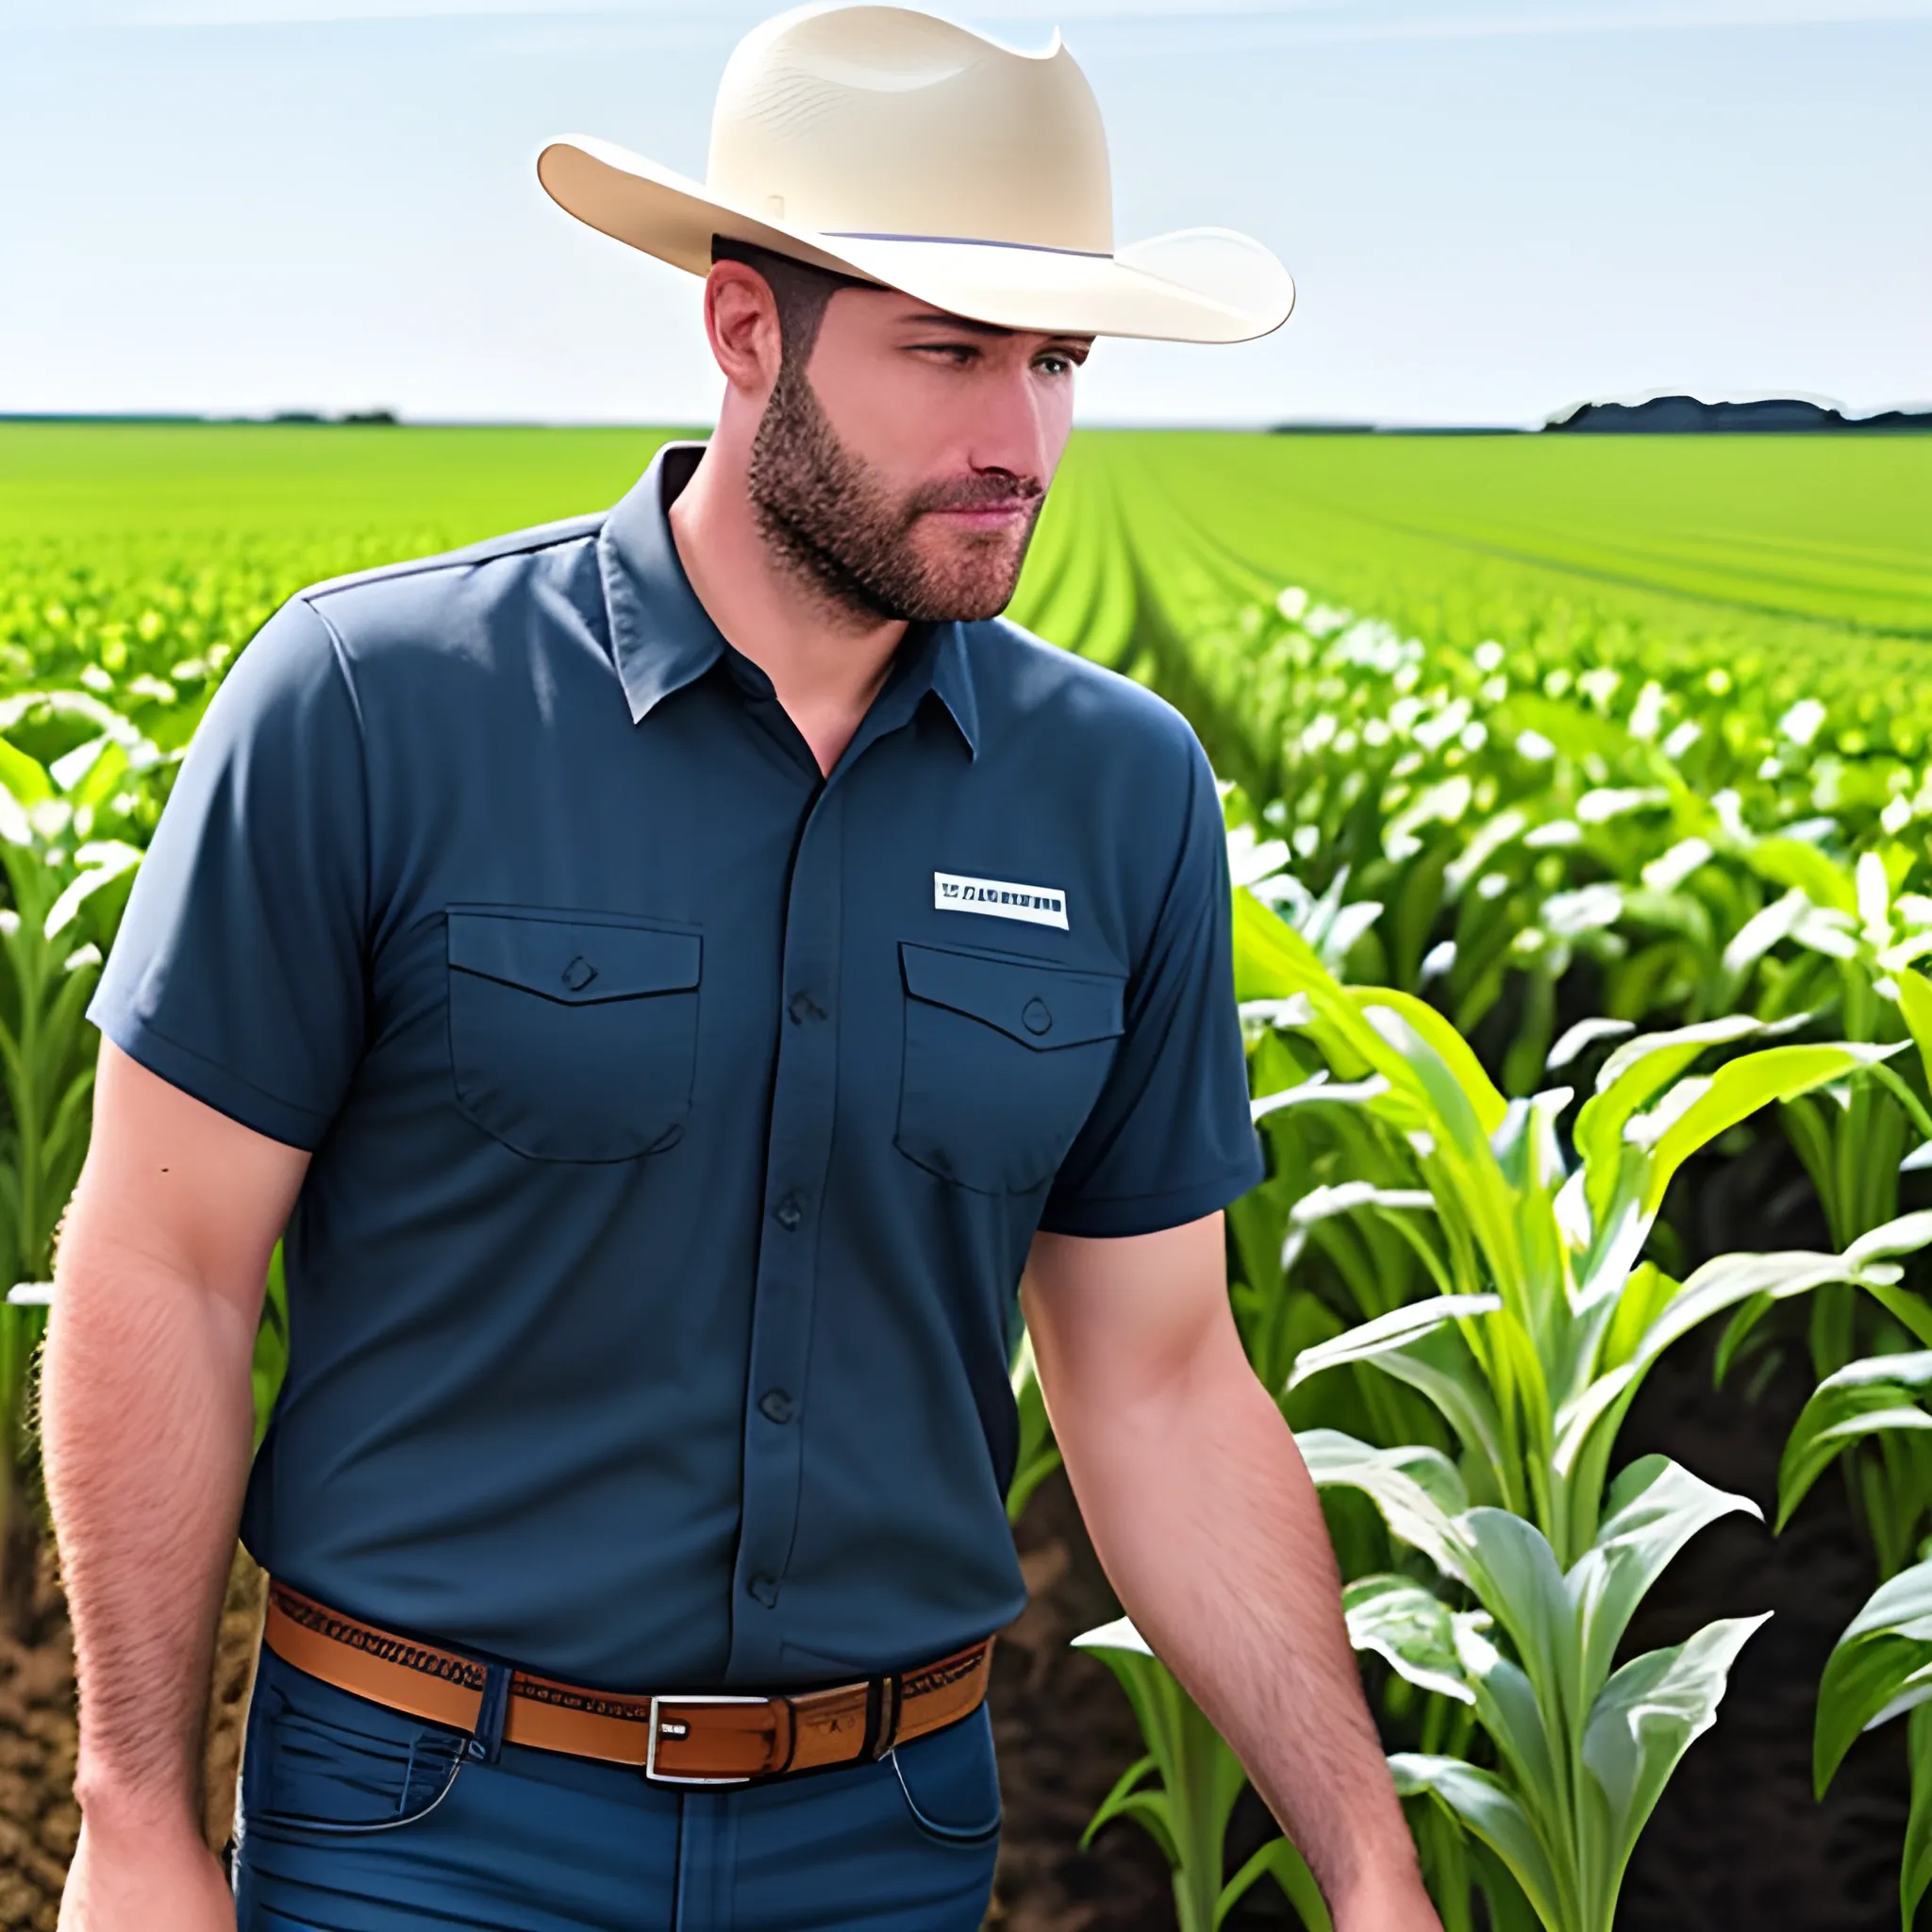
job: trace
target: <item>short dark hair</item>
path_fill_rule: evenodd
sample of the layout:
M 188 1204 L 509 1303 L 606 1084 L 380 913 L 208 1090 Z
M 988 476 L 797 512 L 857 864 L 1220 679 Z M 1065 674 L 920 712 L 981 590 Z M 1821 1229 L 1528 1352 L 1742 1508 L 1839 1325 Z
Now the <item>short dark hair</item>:
M 715 234 L 711 245 L 712 261 L 733 260 L 750 268 L 763 278 L 773 292 L 780 327 L 783 358 L 786 364 L 801 371 L 809 358 L 827 304 L 841 287 L 879 287 L 862 278 L 817 266 L 763 246 Z

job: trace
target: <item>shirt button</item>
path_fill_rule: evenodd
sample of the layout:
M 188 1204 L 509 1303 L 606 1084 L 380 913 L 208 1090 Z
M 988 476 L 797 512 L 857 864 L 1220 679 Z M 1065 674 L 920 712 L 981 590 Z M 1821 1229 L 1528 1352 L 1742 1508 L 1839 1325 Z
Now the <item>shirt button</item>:
M 765 1392 L 758 1402 L 759 1411 L 772 1423 L 781 1424 L 789 1423 L 795 1413 L 795 1407 L 788 1392 L 782 1390 L 774 1389 Z
M 750 1594 L 767 1607 L 774 1607 L 778 1594 L 778 1585 L 775 1579 L 766 1575 L 760 1574 L 751 1577 L 747 1587 Z
M 1053 1024 L 1053 1016 L 1043 1001 L 1036 997 L 1028 1001 L 1022 1013 L 1023 1024 L 1030 1033 L 1040 1037 L 1050 1031 Z
M 790 1003 L 788 1010 L 794 1024 L 826 1017 L 824 1011 L 808 991 L 800 991 L 794 994 Z
M 795 1195 L 787 1195 L 778 1205 L 774 1211 L 774 1218 L 782 1228 L 788 1232 L 795 1231 L 801 1224 L 804 1217 L 802 1206 Z

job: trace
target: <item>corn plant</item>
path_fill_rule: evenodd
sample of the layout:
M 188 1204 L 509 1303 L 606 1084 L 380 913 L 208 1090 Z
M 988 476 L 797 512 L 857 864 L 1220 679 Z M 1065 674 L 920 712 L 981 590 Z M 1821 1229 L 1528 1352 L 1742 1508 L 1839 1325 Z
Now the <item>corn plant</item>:
M 1374 1447 L 1332 1429 L 1305 1432 L 1301 1446 L 1318 1485 L 1357 1488 L 1375 1504 L 1395 1541 L 1419 1553 L 1475 1610 L 1431 1617 L 1408 1596 L 1407 1619 L 1429 1674 L 1462 1686 L 1498 1759 L 1493 1769 L 1447 1753 L 1399 1753 L 1391 1759 L 1403 1790 L 1430 1794 L 1504 1862 L 1548 1932 L 1608 1932 L 1623 1874 L 1639 1833 L 1685 1748 L 1713 1721 L 1730 1664 L 1760 1619 L 1723 1619 L 1678 1646 L 1614 1667 L 1618 1643 L 1645 1593 L 1690 1538 L 1724 1515 L 1756 1508 L 1658 1457 L 1609 1475 L 1616 1433 L 1649 1368 L 1672 1341 L 1754 1295 L 1786 1299 L 1830 1282 L 1895 1284 L 1898 1255 L 1932 1239 L 1932 1215 L 1874 1229 L 1844 1253 L 1723 1257 L 1678 1284 L 1641 1256 L 1672 1176 L 1690 1155 L 1759 1109 L 1869 1068 L 1890 1050 L 1856 1042 L 1761 1047 L 1696 1075 L 1699 1058 L 1765 1032 L 1745 1017 L 1627 1040 L 1607 1058 L 1572 1127 L 1573 1168 L 1556 1132 L 1573 1096 L 1561 1088 L 1507 1103 L 1443 1016 L 1405 993 L 1341 986 L 1299 936 L 1250 898 L 1237 905 L 1237 980 L 1243 1000 L 1272 1002 L 1272 1024 L 1312 1044 L 1369 1119 L 1409 1153 L 1414 1189 L 1429 1195 L 1433 1233 L 1424 1247 L 1437 1291 L 1301 1353 L 1288 1386 L 1348 1366 L 1373 1368 L 1425 1396 L 1455 1438 L 1457 1459 L 1429 1446 Z M 1385 1652 L 1408 1641 L 1385 1626 Z
M 1062 1458 L 1053 1435 L 1029 1336 L 1023 1331 L 1011 1363 L 1010 1377 L 1018 1417 L 1018 1441 L 1014 1470 L 1006 1494 L 1008 1522 L 1017 1523 L 1037 1488 L 1060 1466 Z
M 0 861 L 10 904 L 0 911 L 0 1285 L 43 1283 L 49 1275 L 56 1227 L 78 1176 L 90 1127 L 95 1038 L 83 1014 L 141 852 L 125 841 L 87 836 L 113 815 L 112 800 L 126 785 L 146 742 L 85 693 L 13 701 L 0 712 L 0 728 L 20 723 L 29 709 L 79 720 L 96 733 L 49 768 L 0 736 Z M 17 1629 L 26 1612 L 38 1540 L 29 1389 L 33 1362 L 45 1317 L 39 1295 L 8 1295 L 0 1310 L 0 1601 Z
M 1149 1751 L 1124 1773 L 1087 1827 L 1082 1845 L 1116 1818 L 1130 1818 L 1154 1837 L 1170 1864 L 1179 1932 L 1216 1932 L 1241 1899 L 1264 1877 L 1275 1880 L 1309 1932 L 1332 1932 L 1332 1924 L 1318 1885 L 1304 1859 L 1285 1836 L 1272 1839 L 1225 1878 L 1224 1843 L 1233 1808 L 1248 1780 L 1241 1763 L 1186 1691 L 1152 1651 L 1129 1620 L 1124 1619 L 1075 1638 L 1074 1644 L 1096 1653 L 1113 1671 L 1131 1703 Z
M 1820 1685 L 1814 1729 L 1814 1783 L 1821 1799 L 1857 1736 L 1901 1715 L 1908 1716 L 1907 1744 L 1911 1797 L 1899 1887 L 1903 1932 L 1910 1932 L 1919 1904 L 1932 1881 L 1932 1559 L 1910 1560 L 1915 1551 L 1879 1544 L 1882 1581 L 1835 1644 Z M 1894 1492 L 1932 1494 L 1932 1417 L 1924 1406 L 1932 1392 L 1932 1349 L 1876 1356 L 1850 1363 L 1822 1381 L 1796 1421 L 1780 1462 L 1777 1525 L 1781 1530 L 1811 1488 L 1836 1463 L 1864 1450 L 1878 1450 Z

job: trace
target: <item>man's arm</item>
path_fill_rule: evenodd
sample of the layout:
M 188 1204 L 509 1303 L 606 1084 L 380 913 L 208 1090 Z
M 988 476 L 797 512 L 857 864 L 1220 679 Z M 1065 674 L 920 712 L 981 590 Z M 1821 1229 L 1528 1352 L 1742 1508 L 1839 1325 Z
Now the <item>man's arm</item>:
M 1039 1234 L 1023 1282 L 1023 1302 L 1056 1435 L 1096 1550 L 1129 1616 L 1232 1746 L 1323 1887 L 1339 1932 L 1439 1932 L 1345 1634 L 1337 1568 L 1313 1486 L 1280 1413 L 1245 1359 L 1227 1303 L 1221 1214 L 1158 1233 L 1109 1240 Z
M 62 1907 L 62 1932 L 233 1932 L 233 1903 L 218 1864 L 201 1843 L 195 1785 L 213 1635 L 228 1574 L 252 1445 L 251 1358 L 269 1260 L 307 1170 L 308 1154 L 256 1133 L 175 1089 L 104 1041 L 89 1155 L 60 1236 L 42 1397 L 46 1474 L 75 1640 L 81 1725 L 76 1790 L 85 1822 Z

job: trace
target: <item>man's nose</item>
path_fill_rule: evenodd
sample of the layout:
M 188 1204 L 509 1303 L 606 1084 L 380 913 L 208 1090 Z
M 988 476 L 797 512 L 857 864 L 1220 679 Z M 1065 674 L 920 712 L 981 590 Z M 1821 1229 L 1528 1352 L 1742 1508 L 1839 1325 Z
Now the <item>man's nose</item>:
M 1005 472 L 1030 484 L 1041 484 L 1050 470 L 1046 430 L 1039 390 L 1029 365 L 1023 363 L 1013 370 L 1000 370 L 987 381 L 976 418 L 970 460 L 975 473 Z

